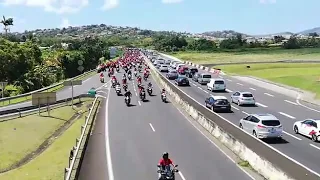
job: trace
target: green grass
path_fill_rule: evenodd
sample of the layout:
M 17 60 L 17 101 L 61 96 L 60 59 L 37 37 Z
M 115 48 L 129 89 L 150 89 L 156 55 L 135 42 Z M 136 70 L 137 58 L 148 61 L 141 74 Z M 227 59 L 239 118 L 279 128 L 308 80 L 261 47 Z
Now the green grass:
M 317 81 L 320 80 L 320 64 L 312 63 L 276 63 L 272 64 L 271 63 L 267 64 L 256 64 L 234 65 L 228 65 L 216 66 L 217 68 L 221 68 L 223 71 L 231 74 L 248 75 L 257 77 L 280 83 L 297 88 L 315 93 L 316 93 L 318 99 L 320 96 L 320 82 Z M 252 67 L 250 69 L 246 68 L 247 65 L 250 65 Z
M 173 53 L 172 55 L 182 60 L 194 62 L 198 64 L 205 64 L 224 63 L 247 62 L 257 62 L 257 61 L 261 62 L 285 60 L 320 60 L 320 48 L 308 48 L 292 50 L 287 50 L 275 48 L 276 49 L 251 49 L 245 51 L 233 52 L 213 52 L 209 53 L 203 52 L 181 52 Z
M 22 159 L 28 154 L 38 149 L 39 146 L 47 139 L 58 129 L 72 117 L 78 110 L 83 112 L 87 111 L 86 105 L 91 103 L 93 99 L 87 98 L 82 98 L 83 104 L 79 105 L 74 109 L 69 106 L 65 106 L 54 109 L 50 112 L 50 116 L 48 116 L 47 112 L 41 112 L 42 116 L 40 116 L 36 113 L 19 118 L 15 118 L 4 122 L 0 122 L 0 150 L 1 154 L 0 159 L 0 170 L 6 169 Z M 49 162 L 56 159 L 52 158 Z M 82 114 L 81 118 L 85 118 Z M 25 179 L 24 177 L 19 179 Z
M 6 106 L 8 105 L 20 103 L 28 101 L 30 101 L 32 97 L 30 94 L 30 96 L 22 97 L 14 99 L 4 101 L 0 102 L 0 107 Z M 64 89 L 64 85 L 60 85 L 49 89 L 43 92 L 56 92 L 62 89 L 63 87 Z M 78 78 L 75 79 L 78 80 L 83 80 L 96 74 L 95 70 L 94 72 L 92 72 L 84 76 L 82 76 Z M 65 80 L 61 81 L 62 82 Z

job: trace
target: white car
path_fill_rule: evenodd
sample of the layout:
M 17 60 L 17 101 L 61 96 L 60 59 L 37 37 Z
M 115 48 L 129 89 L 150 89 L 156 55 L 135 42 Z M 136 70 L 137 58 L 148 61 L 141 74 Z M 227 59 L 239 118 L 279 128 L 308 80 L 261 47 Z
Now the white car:
M 234 93 L 231 96 L 231 102 L 233 103 L 237 103 L 239 106 L 244 105 L 255 105 L 255 100 L 254 95 L 250 92 L 242 92 L 238 91 Z
M 278 118 L 277 119 L 274 115 L 268 114 L 251 114 L 246 117 L 240 120 L 239 127 L 256 137 L 260 139 L 271 138 L 282 138 L 283 128 Z
M 169 69 L 168 65 L 163 64 L 159 67 L 159 71 L 162 72 L 168 72 L 169 70 Z
M 318 125 L 320 125 L 320 120 L 306 119 L 307 120 L 299 121 L 295 122 L 293 126 L 293 129 L 296 134 L 300 134 L 311 138 L 312 140 L 316 142 L 320 140 L 320 129 Z

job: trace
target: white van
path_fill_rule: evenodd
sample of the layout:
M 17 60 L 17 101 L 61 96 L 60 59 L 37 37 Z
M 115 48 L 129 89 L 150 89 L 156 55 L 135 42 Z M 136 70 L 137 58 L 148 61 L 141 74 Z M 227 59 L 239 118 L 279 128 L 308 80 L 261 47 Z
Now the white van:
M 211 77 L 212 78 L 211 74 L 207 73 L 203 73 L 199 74 L 197 81 L 198 80 L 197 82 L 202 85 L 204 85 L 210 82 Z
M 224 79 L 212 78 L 214 79 L 210 79 L 210 81 L 207 85 L 207 89 L 211 91 L 225 91 L 226 89 L 226 84 Z

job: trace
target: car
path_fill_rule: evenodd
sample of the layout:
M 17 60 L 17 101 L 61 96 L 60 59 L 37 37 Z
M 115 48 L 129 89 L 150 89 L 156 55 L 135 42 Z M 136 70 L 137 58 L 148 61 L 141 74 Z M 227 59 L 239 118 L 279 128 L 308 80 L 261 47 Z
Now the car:
M 187 72 L 189 68 L 187 66 L 183 66 L 178 69 L 178 73 L 181 75 L 186 75 L 186 71 Z
M 205 99 L 205 105 L 206 107 L 211 109 L 215 112 L 221 111 L 228 112 L 232 112 L 231 109 L 231 105 L 227 98 L 224 96 L 215 96 L 211 95 L 211 96 Z
M 202 85 L 205 85 L 209 83 L 212 77 L 211 74 L 207 73 L 201 73 L 198 77 L 197 82 Z
M 192 78 L 193 81 L 198 82 L 198 78 L 200 77 L 200 73 L 195 73 L 193 77 Z
M 250 114 L 244 118 L 241 119 L 239 123 L 239 127 L 245 131 L 246 131 L 251 134 L 257 138 L 262 139 L 266 139 L 270 138 L 275 139 L 281 139 L 282 137 L 283 132 L 283 128 L 281 123 L 278 118 L 271 114 Z
M 209 80 L 209 83 L 207 83 L 207 90 L 209 90 L 213 92 L 214 91 L 220 91 L 225 92 L 226 90 L 226 84 L 224 80 L 225 79 L 219 78 L 213 78 Z
M 159 67 L 159 71 L 162 72 L 168 72 L 169 70 L 168 69 L 168 65 L 163 64 Z
M 95 96 L 96 94 L 96 90 L 93 86 L 91 89 L 89 89 L 87 94 L 91 96 Z
M 181 67 L 186 66 L 186 65 L 182 63 L 178 63 L 177 65 L 176 63 L 176 70 L 179 70 L 180 68 Z
M 319 142 L 320 140 L 320 120 L 308 119 L 306 119 L 302 121 L 298 121 L 294 123 L 293 128 L 293 129 L 296 134 L 300 134 L 306 136 L 310 138 L 315 142 Z
M 184 86 L 189 86 L 189 79 L 188 81 L 187 77 L 183 76 L 177 76 L 179 77 L 175 79 L 175 84 L 177 84 L 179 86 L 186 85 Z
M 171 68 L 176 69 L 177 62 L 178 63 L 180 62 L 176 61 L 173 61 L 170 63 L 170 67 L 173 67 Z
M 178 78 L 178 73 L 174 70 L 169 71 L 166 75 L 166 77 L 170 80 L 174 80 Z
M 186 72 L 187 77 L 191 78 L 195 75 L 194 74 L 198 72 L 198 69 L 196 68 L 189 68 Z
M 231 96 L 231 102 L 234 103 L 238 103 L 236 104 L 240 106 L 243 105 L 255 105 L 255 100 L 254 95 L 250 92 L 242 92 L 238 91 L 234 93 Z
M 170 65 L 171 61 L 172 60 L 165 60 L 165 64 L 168 65 Z

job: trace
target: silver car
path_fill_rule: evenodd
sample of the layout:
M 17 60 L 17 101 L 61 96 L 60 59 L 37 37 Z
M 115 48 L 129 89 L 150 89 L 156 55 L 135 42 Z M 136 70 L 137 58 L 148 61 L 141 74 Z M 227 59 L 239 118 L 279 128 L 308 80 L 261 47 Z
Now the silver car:
M 240 120 L 239 127 L 256 137 L 260 139 L 269 138 L 282 138 L 283 128 L 279 119 L 274 116 L 275 115 L 267 114 L 251 114 L 246 117 Z
M 237 103 L 239 106 L 244 105 L 255 105 L 255 99 L 252 93 L 250 92 L 242 92 L 238 91 L 234 93 L 231 96 L 231 102 L 233 103 Z

